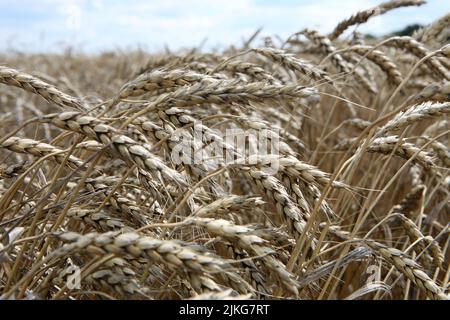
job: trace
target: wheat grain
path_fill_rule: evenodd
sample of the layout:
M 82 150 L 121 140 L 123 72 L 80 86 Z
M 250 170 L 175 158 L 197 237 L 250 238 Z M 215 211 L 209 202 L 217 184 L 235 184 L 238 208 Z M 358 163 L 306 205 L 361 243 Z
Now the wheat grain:
M 85 108 L 79 100 L 60 91 L 53 86 L 31 75 L 8 67 L 0 66 L 0 82 L 10 85 L 18 87 L 41 96 L 45 99 L 50 101 L 63 108 L 69 107 L 84 111 Z

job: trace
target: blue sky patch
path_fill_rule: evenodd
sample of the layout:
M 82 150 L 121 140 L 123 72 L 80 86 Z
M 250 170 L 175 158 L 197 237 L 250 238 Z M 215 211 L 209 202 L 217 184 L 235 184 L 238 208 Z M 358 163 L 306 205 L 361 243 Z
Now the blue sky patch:
M 315 28 L 325 33 L 331 31 L 338 22 L 359 10 L 373 7 L 381 2 L 372 0 L 290 0 L 280 1 L 258 0 L 166 0 L 162 1 L 114 0 L 43 0 L 39 1 L 25 0 L 18 1 L 0 0 L 0 50 L 15 49 L 25 51 L 57 51 L 69 45 L 85 51 L 92 52 L 117 48 L 130 49 L 139 47 L 154 51 L 163 49 L 165 45 L 174 50 L 198 45 L 206 38 L 205 49 L 221 48 L 230 43 L 239 44 L 259 27 L 263 27 L 262 35 L 267 36 L 279 35 L 282 39 L 306 27 Z M 400 29 L 409 24 L 416 23 L 427 24 L 450 11 L 450 1 L 438 0 L 428 0 L 426 5 L 420 7 L 402 8 L 394 10 L 382 16 L 371 19 L 368 23 L 357 29 L 363 32 L 368 32 L 378 35 Z

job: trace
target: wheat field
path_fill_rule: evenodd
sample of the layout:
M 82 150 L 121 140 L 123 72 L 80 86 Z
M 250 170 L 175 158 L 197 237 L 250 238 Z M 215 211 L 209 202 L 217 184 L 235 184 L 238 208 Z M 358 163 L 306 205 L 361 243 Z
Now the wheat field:
M 61 54 L 1 53 L 0 61 L 0 299 L 441 299 L 449 298 L 450 136 L 450 13 L 408 36 L 391 36 L 367 39 L 354 28 L 395 8 L 423 5 L 423 0 L 393 0 L 354 14 L 323 35 L 312 29 L 299 30 L 286 39 L 262 37 L 258 31 L 242 45 L 208 53 L 196 48 L 179 52 L 116 51 L 89 55 L 70 50 Z

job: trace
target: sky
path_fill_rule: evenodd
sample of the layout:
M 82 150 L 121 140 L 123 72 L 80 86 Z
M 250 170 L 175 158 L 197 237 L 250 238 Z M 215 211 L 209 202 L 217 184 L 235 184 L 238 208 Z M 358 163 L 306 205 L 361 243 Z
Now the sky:
M 325 33 L 330 32 L 339 21 L 362 9 L 367 9 L 379 4 L 382 0 L 193 0 L 0 0 L 0 51 L 15 50 L 33 52 L 58 52 L 70 45 L 80 51 L 93 52 L 115 49 L 131 49 L 142 48 L 152 51 L 162 50 L 166 46 L 172 50 L 177 50 L 202 44 L 204 49 L 220 49 L 229 44 L 240 44 L 262 26 L 262 36 L 272 36 L 277 35 L 283 38 L 306 27 L 313 28 Z M 372 19 L 366 24 L 358 28 L 359 31 L 379 35 L 400 29 L 409 24 L 416 23 L 427 24 L 449 12 L 450 12 L 450 0 L 428 0 L 426 5 L 419 7 L 401 8 Z

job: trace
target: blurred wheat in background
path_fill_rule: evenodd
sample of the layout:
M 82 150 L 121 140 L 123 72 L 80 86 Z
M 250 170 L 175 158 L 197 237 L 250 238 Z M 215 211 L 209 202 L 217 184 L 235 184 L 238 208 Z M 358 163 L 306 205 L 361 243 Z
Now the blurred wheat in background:
M 258 31 L 241 46 L 232 45 L 221 51 L 206 52 L 194 46 L 186 51 L 151 53 L 142 50 L 84 54 L 68 50 L 64 54 L 2 53 L 0 72 L 0 299 L 414 299 L 447 299 L 449 279 L 450 153 L 449 145 L 450 81 L 450 13 L 408 35 L 369 38 L 351 29 L 395 8 L 423 5 L 423 0 L 393 0 L 354 14 L 327 33 L 305 28 L 284 39 L 275 37 L 262 39 Z M 250 153 L 263 130 L 273 144 L 267 153 Z M 245 133 L 244 148 L 226 140 L 229 131 Z M 277 170 L 267 170 L 274 163 Z

